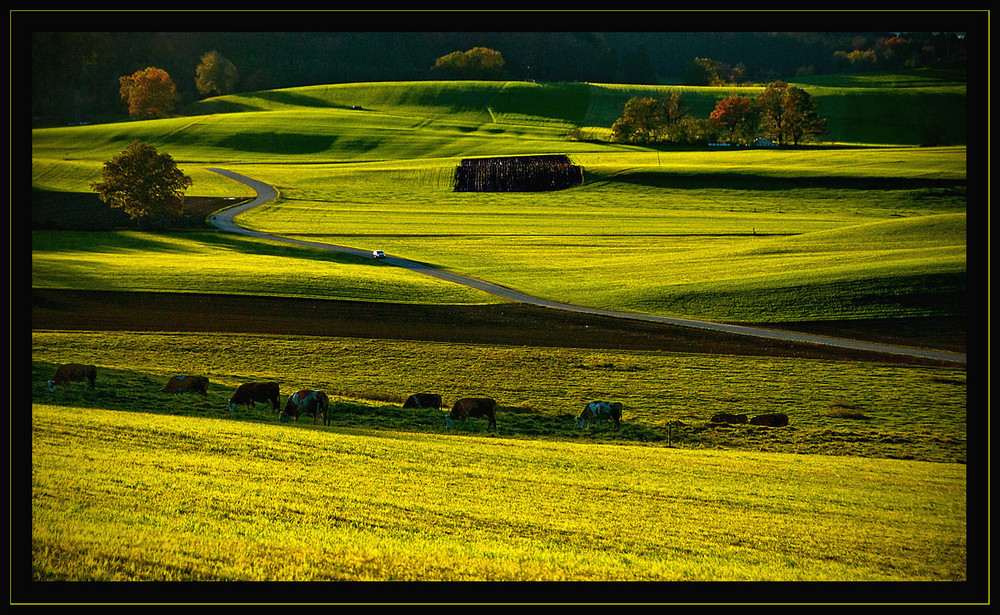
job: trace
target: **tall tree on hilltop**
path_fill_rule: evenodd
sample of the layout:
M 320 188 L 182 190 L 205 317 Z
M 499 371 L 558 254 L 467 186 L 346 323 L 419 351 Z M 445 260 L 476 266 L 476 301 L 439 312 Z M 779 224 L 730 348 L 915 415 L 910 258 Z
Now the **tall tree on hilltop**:
M 162 117 L 168 114 L 172 110 L 178 99 L 176 87 L 169 75 L 165 70 L 153 67 L 148 67 L 132 74 L 120 77 L 119 81 L 121 98 L 126 102 L 131 117 Z
M 444 79 L 475 80 L 500 80 L 503 76 L 503 69 L 505 62 L 501 53 L 495 50 L 483 47 L 475 47 L 464 52 L 458 51 L 439 57 L 430 70 Z
M 220 95 L 232 93 L 235 89 L 238 73 L 236 66 L 228 59 L 220 53 L 214 50 L 208 52 L 201 57 L 201 63 L 197 66 L 195 83 L 198 90 L 202 95 L 209 95 L 213 93 Z
M 158 152 L 155 147 L 136 140 L 120 153 L 104 164 L 102 171 L 102 181 L 92 183 L 91 188 L 98 193 L 100 199 L 114 208 L 122 209 L 133 219 L 148 227 L 165 225 L 183 214 L 184 191 L 192 184 L 192 179 L 183 173 L 169 154 Z

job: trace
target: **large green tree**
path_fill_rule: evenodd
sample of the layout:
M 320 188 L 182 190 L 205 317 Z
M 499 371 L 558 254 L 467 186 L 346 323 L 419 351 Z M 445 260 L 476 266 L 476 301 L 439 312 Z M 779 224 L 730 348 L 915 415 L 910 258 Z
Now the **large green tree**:
M 209 95 L 213 94 L 222 95 L 232 93 L 235 89 L 238 77 L 238 70 L 232 62 L 220 53 L 214 50 L 208 52 L 201 57 L 201 61 L 196 70 L 196 86 L 201 95 Z
M 826 119 L 820 117 L 817 111 L 818 103 L 802 88 L 790 87 L 788 92 L 789 106 L 792 111 L 792 116 L 786 124 L 788 134 L 793 145 L 819 137 L 826 134 Z
M 430 71 L 444 79 L 475 80 L 498 80 L 502 78 L 505 62 L 501 53 L 495 50 L 483 47 L 475 47 L 464 52 L 458 51 L 437 58 Z
M 148 67 L 132 74 L 123 76 L 119 78 L 121 98 L 126 102 L 131 117 L 161 117 L 167 115 L 172 110 L 178 99 L 176 87 L 166 70 L 154 67 Z
M 716 86 L 723 85 L 724 81 L 720 75 L 722 68 L 721 63 L 710 58 L 696 57 L 686 66 L 684 74 L 684 84 L 696 86 Z
M 674 91 L 661 98 L 647 97 L 634 97 L 626 101 L 622 115 L 612 126 L 612 136 L 615 141 L 638 143 L 650 143 L 667 140 L 671 128 L 679 123 L 687 115 L 682 107 L 680 95 Z
M 169 154 L 159 152 L 156 148 L 135 140 L 120 153 L 105 163 L 102 169 L 102 181 L 92 183 L 91 188 L 98 193 L 100 199 L 114 208 L 123 209 L 131 218 L 148 227 L 165 225 L 183 215 L 184 192 L 192 183 L 192 179 L 183 173 Z
M 806 140 L 826 134 L 826 121 L 817 114 L 817 104 L 806 91 L 781 81 L 776 81 L 768 85 L 757 100 L 761 124 L 760 128 L 762 135 L 780 144 L 791 144 L 796 145 Z

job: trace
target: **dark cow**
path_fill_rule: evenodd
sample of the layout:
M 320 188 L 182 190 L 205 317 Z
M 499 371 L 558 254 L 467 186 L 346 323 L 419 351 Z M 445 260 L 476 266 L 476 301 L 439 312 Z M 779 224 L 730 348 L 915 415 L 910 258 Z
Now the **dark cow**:
M 782 413 L 770 413 L 768 414 L 758 415 L 750 419 L 750 424 L 755 425 L 778 427 L 783 427 L 788 425 L 788 418 L 786 414 Z
M 175 375 L 169 379 L 164 387 L 163 392 L 169 393 L 192 392 L 198 393 L 203 396 L 207 396 L 207 387 L 209 383 L 208 378 L 201 376 Z
M 70 382 L 86 380 L 90 389 L 95 388 L 96 374 L 96 367 L 93 365 L 85 365 L 77 363 L 71 363 L 62 365 L 58 367 L 53 378 L 46 382 L 51 393 L 56 387 Z
M 748 422 L 748 418 L 746 414 L 715 413 L 711 418 L 711 422 L 716 423 L 745 424 Z
M 280 408 L 279 391 L 279 385 L 275 382 L 260 383 L 256 382 L 241 384 L 229 400 L 229 411 L 235 411 L 237 406 L 241 405 L 254 407 L 256 402 L 269 402 L 275 411 Z
M 295 392 L 290 395 L 284 408 L 279 414 L 279 420 L 285 422 L 290 415 L 296 422 L 300 414 L 312 414 L 314 425 L 319 415 L 322 413 L 325 425 L 329 425 L 328 411 L 329 407 L 329 399 L 325 391 L 306 389 Z
M 442 399 L 440 395 L 425 393 L 418 393 L 409 396 L 403 404 L 403 408 L 429 408 L 440 409 L 442 405 Z
M 619 427 L 623 411 L 623 405 L 619 402 L 594 401 L 588 403 L 577 419 L 577 425 L 582 428 L 587 426 L 589 421 L 594 421 L 596 426 L 600 426 L 600 421 L 610 419 L 613 421 L 615 429 Z
M 486 418 L 489 422 L 488 427 L 496 428 L 495 412 L 497 407 L 496 401 L 490 398 L 464 398 L 457 401 L 454 405 L 450 413 L 446 418 L 446 426 L 450 428 L 455 420 L 462 420 L 467 422 L 469 417 L 478 418 Z

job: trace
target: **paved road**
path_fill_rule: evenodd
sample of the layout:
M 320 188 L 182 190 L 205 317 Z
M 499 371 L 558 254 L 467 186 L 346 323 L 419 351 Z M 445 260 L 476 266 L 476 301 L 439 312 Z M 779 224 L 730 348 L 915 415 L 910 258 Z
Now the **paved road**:
M 889 345 L 785 331 L 688 319 L 600 309 L 573 305 L 537 298 L 494 283 L 434 268 L 425 264 L 389 255 L 384 262 L 448 281 L 472 287 L 509 300 L 556 309 L 599 315 L 661 323 L 777 340 L 824 345 L 889 354 L 917 357 L 966 364 L 966 354 Z M 243 228 L 232 220 L 236 215 L 275 199 L 278 195 L 277 190 L 270 185 L 224 169 L 208 168 L 212 171 L 248 185 L 257 192 L 257 197 L 251 201 L 219 212 L 212 217 L 211 222 L 221 230 L 298 245 L 350 254 L 370 258 L 372 251 L 284 237 Z

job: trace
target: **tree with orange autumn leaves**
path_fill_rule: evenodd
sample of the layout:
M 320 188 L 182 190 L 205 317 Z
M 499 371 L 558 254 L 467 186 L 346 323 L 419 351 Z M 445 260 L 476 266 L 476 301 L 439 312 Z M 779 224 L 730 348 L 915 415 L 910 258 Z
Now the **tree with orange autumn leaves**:
M 153 67 L 148 67 L 132 74 L 123 76 L 119 78 L 121 98 L 127 103 L 130 117 L 164 117 L 172 110 L 178 99 L 176 87 L 169 75 L 165 70 Z
M 728 142 L 732 144 L 748 144 L 755 141 L 759 115 L 752 99 L 736 95 L 732 95 L 718 102 L 715 108 L 710 115 L 710 119 L 723 128 L 728 132 Z

